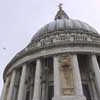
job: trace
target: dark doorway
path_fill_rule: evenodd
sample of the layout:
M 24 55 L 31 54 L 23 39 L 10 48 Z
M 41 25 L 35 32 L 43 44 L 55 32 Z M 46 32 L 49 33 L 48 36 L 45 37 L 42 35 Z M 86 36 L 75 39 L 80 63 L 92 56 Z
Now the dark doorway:
M 91 83 L 89 80 L 89 56 L 84 54 L 80 54 L 76 57 L 78 57 L 79 68 L 80 70 L 81 78 L 83 90 L 84 95 L 85 95 L 87 100 L 92 100 L 91 97 L 92 97 L 91 92 L 94 92 L 90 90 L 92 90 Z
M 97 56 L 97 59 L 99 67 L 100 69 L 100 56 Z
M 54 87 L 53 86 L 49 86 L 48 89 L 48 100 L 52 100 L 52 98 L 54 95 Z
M 26 93 L 25 100 L 32 100 L 34 92 L 34 83 L 35 77 L 36 65 L 36 61 L 31 61 L 33 62 L 28 62 L 27 64 L 28 68 L 27 69 L 27 73 L 25 83 L 25 90 L 26 92 L 25 95 Z
M 88 84 L 82 84 L 83 88 L 84 95 L 86 96 L 87 100 L 91 100 L 91 97 Z
M 53 77 L 53 58 L 51 57 L 45 57 L 47 58 L 42 58 L 42 70 L 41 83 L 41 100 L 52 100 L 54 94 L 54 90 L 53 87 L 54 89 L 53 79 L 54 75 Z

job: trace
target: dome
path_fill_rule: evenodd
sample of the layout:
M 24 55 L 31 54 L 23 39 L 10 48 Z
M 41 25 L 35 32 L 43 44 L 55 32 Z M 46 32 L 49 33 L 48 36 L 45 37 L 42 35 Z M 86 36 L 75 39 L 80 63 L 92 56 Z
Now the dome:
M 96 53 L 100 52 L 100 48 L 99 50 L 100 44 L 100 36 L 96 30 L 92 27 L 86 23 L 79 20 L 71 19 L 64 11 L 61 7 L 60 7 L 55 17 L 55 20 L 49 23 L 43 27 L 38 31 L 37 32 L 33 37 L 29 44 L 22 50 L 15 55 L 15 56 L 7 65 L 4 72 L 4 79 L 5 79 L 7 71 L 13 66 L 13 67 L 16 66 L 17 60 L 19 65 L 20 64 L 19 60 L 21 59 L 23 63 L 27 61 L 31 59 L 40 57 L 50 55 L 58 54 L 66 52 L 75 53 L 79 52 L 82 53 L 92 53 L 96 52 Z M 29 58 L 30 56 L 30 59 Z
M 36 40 L 44 34 L 46 33 L 47 34 L 51 33 L 57 31 L 55 32 L 60 31 L 71 31 L 69 32 L 74 31 L 75 32 L 84 31 L 84 33 L 89 33 L 94 34 L 98 33 L 95 29 L 86 23 L 79 20 L 77 20 L 69 18 L 69 17 L 64 11 L 62 8 L 63 7 L 59 7 L 59 11 L 57 13 L 55 17 L 55 20 L 54 21 L 49 23 L 43 27 L 33 36 L 32 41 Z
M 54 21 L 46 25 L 38 31 L 34 37 L 32 39 L 28 46 L 18 53 L 15 56 L 8 64 L 5 69 L 3 74 L 4 84 L 3 91 L 0 100 L 93 100 L 99 100 L 100 88 L 100 55 L 100 36 L 96 30 L 87 24 L 78 20 L 74 20 L 70 18 L 69 17 L 62 9 L 61 4 L 59 6 L 59 11 L 58 11 Z
M 98 33 L 96 30 L 86 23 L 78 20 L 71 19 L 69 18 L 70 19 L 64 18 L 63 19 L 59 19 L 55 20 L 52 22 L 51 22 L 43 27 L 33 36 L 32 40 L 37 39 L 37 37 L 38 37 L 43 34 L 45 33 L 49 33 L 48 34 L 53 32 L 56 31 L 63 31 L 61 30 L 65 31 L 70 30 L 70 31 L 73 30 L 77 31 L 76 32 L 80 30 L 82 31 L 89 32 L 93 33 L 94 34 Z

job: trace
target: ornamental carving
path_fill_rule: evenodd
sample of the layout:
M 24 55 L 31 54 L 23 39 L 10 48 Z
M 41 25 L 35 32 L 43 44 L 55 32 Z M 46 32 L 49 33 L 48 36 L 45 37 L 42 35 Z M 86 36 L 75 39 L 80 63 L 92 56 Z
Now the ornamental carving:
M 86 44 L 91 45 L 89 44 L 94 42 L 95 43 L 100 43 L 100 37 L 89 35 L 91 34 L 80 33 L 82 32 L 78 33 L 73 33 L 75 32 L 71 33 L 67 32 L 68 33 L 64 32 L 60 31 L 61 32 L 56 31 L 58 32 L 51 34 L 51 33 L 47 35 L 45 34 L 40 38 L 36 41 L 32 42 L 31 43 L 28 48 L 30 49 L 33 48 L 39 48 L 51 46 L 56 45 L 64 44 L 73 43 L 77 43 L 75 44 L 80 43 L 80 44 L 83 43 L 88 43 Z
M 60 63 L 60 72 L 61 82 L 61 86 L 62 94 L 65 95 L 73 95 L 74 93 L 74 83 L 73 74 L 72 63 L 72 59 L 70 55 L 65 55 L 67 56 L 61 56 L 59 61 Z

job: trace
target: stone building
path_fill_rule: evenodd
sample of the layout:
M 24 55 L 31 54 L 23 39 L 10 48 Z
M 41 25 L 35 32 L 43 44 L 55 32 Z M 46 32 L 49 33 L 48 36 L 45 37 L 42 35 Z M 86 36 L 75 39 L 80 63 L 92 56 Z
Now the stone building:
M 17 53 L 16 55 L 6 67 L 4 71 L 3 80 L 4 78 L 4 84 L 0 100 L 100 100 L 100 46 L 100 36 L 98 32 L 93 28 L 87 24 L 78 20 L 71 19 L 64 11 L 60 4 L 59 9 L 57 13 L 53 22 L 51 22 L 40 29 L 33 37 L 31 41 L 28 46 L 24 48 L 21 52 Z

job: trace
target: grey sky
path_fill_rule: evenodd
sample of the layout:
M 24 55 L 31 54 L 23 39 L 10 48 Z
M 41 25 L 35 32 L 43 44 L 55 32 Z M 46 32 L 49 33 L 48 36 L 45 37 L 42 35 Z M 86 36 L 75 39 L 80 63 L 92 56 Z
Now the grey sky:
M 96 30 L 100 32 L 100 0 L 0 0 L 0 95 L 1 93 L 1 89 L 3 85 L 2 78 L 3 71 L 5 67 L 6 64 L 11 60 L 13 56 L 27 45 L 31 39 L 34 33 L 42 26 L 53 20 L 58 8 L 57 7 L 58 3 L 61 2 L 63 3 L 63 7 L 66 12 L 69 16 L 70 17 L 74 19 L 78 19 L 87 23 L 94 27 Z M 7 49 L 2 49 L 5 48 Z

